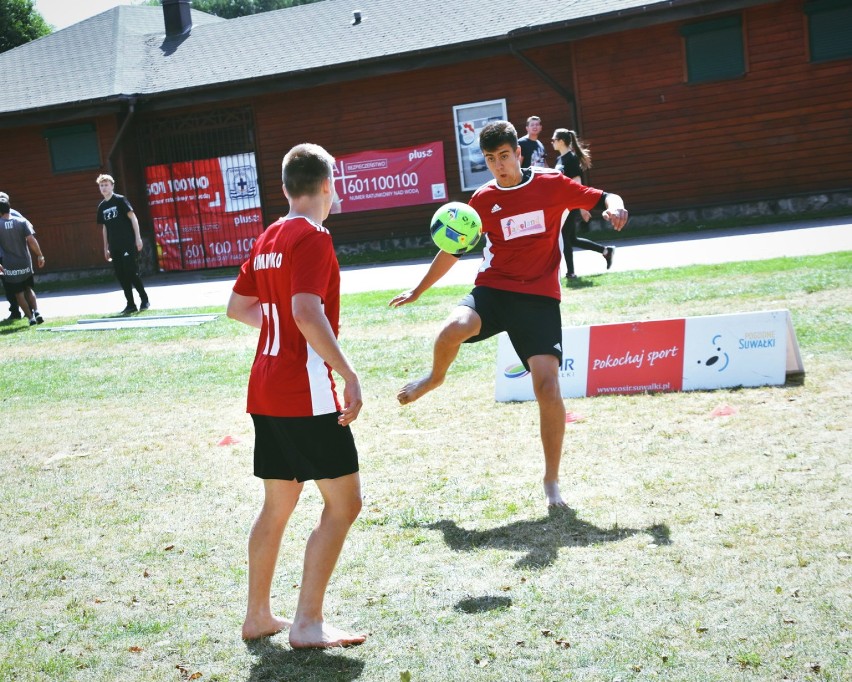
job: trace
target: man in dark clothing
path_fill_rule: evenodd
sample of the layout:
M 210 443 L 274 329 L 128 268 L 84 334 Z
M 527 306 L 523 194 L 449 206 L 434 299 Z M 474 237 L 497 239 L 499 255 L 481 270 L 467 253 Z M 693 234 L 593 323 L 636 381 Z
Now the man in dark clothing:
M 125 295 L 127 304 L 120 314 L 127 315 L 142 310 L 147 310 L 150 306 L 148 297 L 138 271 L 137 254 L 143 248 L 138 221 L 132 207 L 126 197 L 114 193 L 114 179 L 109 175 L 103 174 L 98 176 L 97 182 L 103 198 L 97 209 L 97 223 L 103 226 L 104 255 L 107 261 L 112 262 L 116 275 Z M 133 296 L 134 287 L 140 296 L 140 304 L 138 309 Z
M 7 289 L 4 289 L 7 300 L 9 304 L 10 316 L 3 321 L 7 322 L 11 322 L 22 318 L 21 310 L 18 304 L 16 295 Z M 28 222 L 20 212 L 10 207 L 10 216 L 13 218 L 18 218 Z M 5 201 L 10 204 L 9 194 L 0 191 L 0 201 Z M 0 253 L 0 265 L 2 265 L 2 253 Z
M 544 145 L 538 138 L 542 130 L 542 125 L 540 117 L 536 116 L 531 116 L 527 119 L 526 126 L 527 135 L 518 139 L 518 144 L 522 153 L 521 168 L 537 167 L 546 167 L 546 151 Z

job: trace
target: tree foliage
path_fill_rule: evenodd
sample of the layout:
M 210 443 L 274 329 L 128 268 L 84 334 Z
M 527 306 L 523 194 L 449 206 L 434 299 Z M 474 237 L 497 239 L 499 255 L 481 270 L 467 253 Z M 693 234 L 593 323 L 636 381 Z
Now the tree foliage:
M 281 9 L 299 5 L 309 4 L 319 0 L 192 0 L 192 8 L 213 15 L 228 19 Z M 149 0 L 148 4 L 155 5 L 161 5 L 160 0 Z
M 35 9 L 33 0 L 0 0 L 0 52 L 4 52 L 43 36 L 50 34 L 52 30 L 39 12 Z

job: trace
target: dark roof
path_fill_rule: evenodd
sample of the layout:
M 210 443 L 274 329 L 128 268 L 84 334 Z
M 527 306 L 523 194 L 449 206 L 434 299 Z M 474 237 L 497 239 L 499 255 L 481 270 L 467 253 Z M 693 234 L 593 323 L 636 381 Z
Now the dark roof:
M 148 99 L 194 97 L 204 90 L 266 86 L 283 89 L 412 68 L 442 60 L 457 61 L 606 32 L 763 3 L 767 0 L 667 0 L 660 2 L 631 0 L 324 0 L 316 3 L 229 20 L 192 10 L 193 29 L 186 37 L 166 39 L 162 8 L 149 6 L 120 6 L 0 55 L 0 73 L 4 73 L 0 120 L 70 107 L 77 111 L 118 104 L 131 97 Z M 361 10 L 362 22 L 353 26 L 354 9 Z

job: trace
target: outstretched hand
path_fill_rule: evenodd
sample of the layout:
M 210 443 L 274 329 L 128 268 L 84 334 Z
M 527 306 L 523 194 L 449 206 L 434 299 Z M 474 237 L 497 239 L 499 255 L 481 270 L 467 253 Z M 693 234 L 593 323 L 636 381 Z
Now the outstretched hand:
M 412 303 L 418 299 L 420 295 L 415 294 L 414 290 L 408 290 L 410 291 L 403 292 L 394 297 L 389 303 L 389 307 L 399 307 L 406 304 Z
M 616 209 L 607 209 L 602 214 L 603 219 L 611 223 L 611 226 L 617 231 L 621 231 L 627 224 L 629 216 L 627 210 L 623 208 Z

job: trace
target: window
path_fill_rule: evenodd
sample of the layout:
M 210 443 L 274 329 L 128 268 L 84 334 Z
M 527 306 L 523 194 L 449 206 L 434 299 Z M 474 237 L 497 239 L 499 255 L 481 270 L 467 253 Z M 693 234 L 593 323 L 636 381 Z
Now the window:
M 810 52 L 810 61 L 815 62 L 852 57 L 852 0 L 813 0 L 805 4 L 804 10 L 808 17 L 808 29 Z
M 95 124 L 90 123 L 44 130 L 44 137 L 47 139 L 51 158 L 52 168 L 55 173 L 59 173 L 89 169 L 96 169 L 100 167 L 100 154 Z
M 737 15 L 682 26 L 680 32 L 684 39 L 687 74 L 687 80 L 690 84 L 738 77 L 745 75 L 745 65 L 742 23 L 741 17 Z

